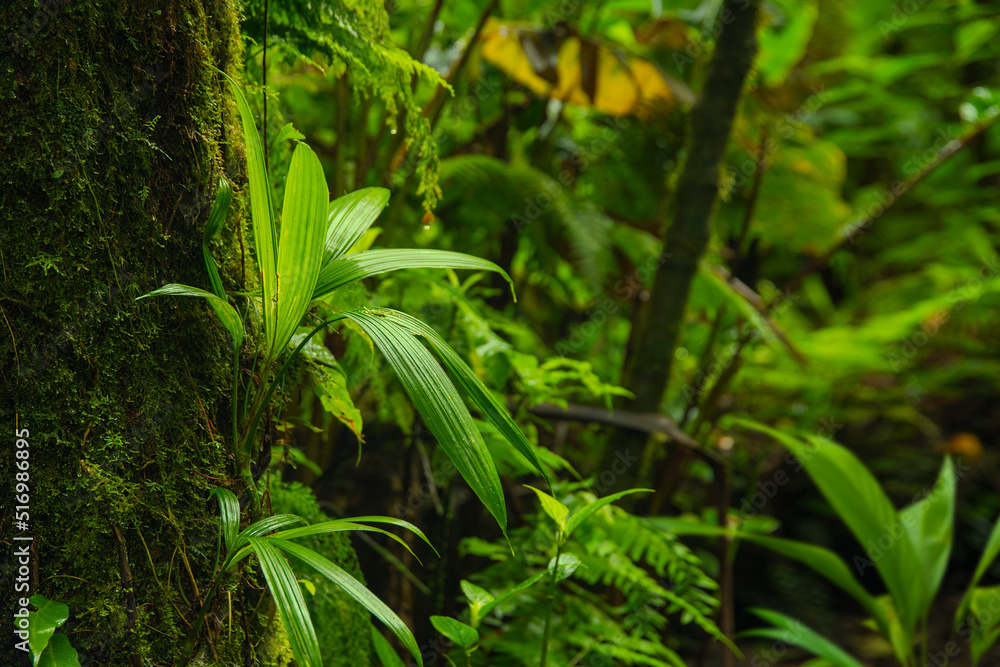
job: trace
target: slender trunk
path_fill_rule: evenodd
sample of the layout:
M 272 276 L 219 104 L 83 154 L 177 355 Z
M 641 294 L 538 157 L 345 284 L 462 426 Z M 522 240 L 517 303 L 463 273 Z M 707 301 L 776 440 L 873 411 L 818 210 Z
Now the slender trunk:
M 641 413 L 658 413 L 667 388 L 674 351 L 680 335 L 691 284 L 711 234 L 711 219 L 718 193 L 718 176 L 744 82 L 756 52 L 757 0 L 726 0 L 718 17 L 724 27 L 719 36 L 702 93 L 692 110 L 688 156 L 678 184 L 674 220 L 665 234 L 662 262 L 656 273 L 649 299 L 643 305 L 634 322 L 622 384 L 636 395 L 634 401 L 622 402 L 622 407 Z M 646 437 L 633 431 L 617 430 L 604 460 L 611 463 L 618 451 L 642 449 Z M 636 478 L 630 475 L 624 482 L 632 482 Z

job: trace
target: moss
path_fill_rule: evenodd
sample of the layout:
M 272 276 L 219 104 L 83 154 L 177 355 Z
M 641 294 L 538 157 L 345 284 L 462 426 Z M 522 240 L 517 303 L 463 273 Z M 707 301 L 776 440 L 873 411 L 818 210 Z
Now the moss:
M 189 299 L 133 300 L 167 281 L 207 287 L 199 243 L 219 175 L 244 185 L 242 150 L 234 108 L 214 67 L 238 76 L 240 41 L 234 0 L 47 0 L 33 3 L 4 3 L 0 11 L 0 135 L 5 157 L 0 167 L 0 331 L 0 423 L 7 443 L 15 425 L 30 430 L 34 591 L 68 604 L 72 615 L 65 628 L 84 665 L 176 665 L 201 594 L 212 579 L 216 547 L 215 506 L 207 501 L 208 488 L 234 476 L 228 442 L 232 373 L 228 340 L 204 304 Z M 243 197 L 239 189 L 216 254 L 227 287 L 240 289 L 253 273 Z M 236 595 L 235 623 L 211 622 L 219 664 L 244 664 L 245 632 L 260 633 L 259 624 L 241 622 L 255 603 L 250 590 L 246 611 Z M 4 497 L 9 497 L 13 458 L 0 460 Z M 22 654 L 2 654 L 1 664 L 21 664 Z M 229 612 L 218 602 L 211 617 L 222 620 Z M 4 560 L 0 572 L 6 578 L 12 565 Z M 4 521 L 13 521 L 6 506 L 0 513 Z

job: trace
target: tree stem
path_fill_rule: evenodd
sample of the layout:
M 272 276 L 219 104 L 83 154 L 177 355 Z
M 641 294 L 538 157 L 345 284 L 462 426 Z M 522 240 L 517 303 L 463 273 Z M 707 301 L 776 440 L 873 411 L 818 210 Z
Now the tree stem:
M 711 220 L 719 189 L 719 172 L 745 80 L 757 50 L 755 31 L 759 0 L 726 0 L 719 15 L 733 17 L 719 37 L 702 94 L 692 109 L 688 157 L 678 184 L 674 220 L 665 234 L 662 254 L 650 296 L 635 319 L 621 384 L 637 397 L 626 406 L 638 412 L 658 412 L 668 385 L 674 351 L 679 339 L 691 285 L 711 233 Z M 633 432 L 617 431 L 610 440 L 618 445 L 617 449 L 643 446 L 646 438 Z M 605 463 L 613 462 L 615 451 L 605 453 Z M 635 478 L 621 482 L 631 483 Z
M 540 667 L 546 667 L 547 661 L 548 645 L 551 627 L 551 619 L 554 605 L 559 565 L 559 560 L 561 552 L 561 543 L 557 541 L 557 546 L 555 560 L 555 565 L 552 570 L 550 581 L 549 597 L 545 620 L 543 635 Z

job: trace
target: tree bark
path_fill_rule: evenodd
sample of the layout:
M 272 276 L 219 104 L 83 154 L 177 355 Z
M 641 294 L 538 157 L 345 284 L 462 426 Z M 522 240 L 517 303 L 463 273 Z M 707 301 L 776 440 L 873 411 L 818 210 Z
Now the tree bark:
M 4 386 L 0 407 L 3 562 L 9 563 L 11 535 L 29 538 L 31 557 L 31 591 L 69 606 L 70 619 L 59 631 L 67 634 L 83 665 L 176 665 L 189 627 L 213 576 L 217 538 L 216 504 L 208 501 L 208 489 L 234 476 L 230 452 L 231 349 L 221 327 L 200 299 L 134 299 L 170 281 L 208 288 L 199 245 L 220 175 L 245 184 L 241 134 L 230 94 L 216 68 L 238 78 L 242 52 L 236 4 L 230 0 L 155 0 L 139 3 L 104 0 L 49 0 L 7 3 L 0 10 L 0 128 L 4 157 L 0 172 L 0 378 Z M 261 593 L 236 584 L 221 594 L 208 622 L 211 640 L 201 644 L 205 656 L 229 664 L 245 664 L 245 647 L 266 635 L 268 604 L 255 611 Z M 215 256 L 227 288 L 242 288 L 253 274 L 243 197 L 237 195 Z M 14 429 L 30 444 L 30 521 L 13 532 Z M 0 653 L 4 665 L 31 664 L 8 640 Z M 288 645 L 280 640 L 266 643 L 279 655 Z M 262 664 L 275 661 L 259 648 Z
M 711 235 L 711 219 L 718 194 L 719 171 L 744 83 L 756 52 L 756 28 L 758 0 L 726 0 L 716 21 L 721 28 L 701 96 L 692 109 L 688 156 L 677 187 L 674 220 L 665 234 L 661 266 L 656 272 L 650 296 L 636 315 L 621 384 L 635 394 L 635 400 L 621 402 L 620 406 L 639 413 L 659 412 L 668 385 L 674 351 L 680 336 L 691 284 Z M 647 439 L 645 434 L 625 429 L 615 429 L 605 456 L 605 463 L 613 462 L 617 453 L 631 448 L 634 452 L 642 449 Z M 637 470 L 624 476 L 620 483 L 635 482 Z

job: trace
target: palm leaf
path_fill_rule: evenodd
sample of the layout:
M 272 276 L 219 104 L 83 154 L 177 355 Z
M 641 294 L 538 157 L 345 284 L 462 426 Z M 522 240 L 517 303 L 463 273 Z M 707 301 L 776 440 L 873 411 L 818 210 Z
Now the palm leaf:
M 220 509 L 222 533 L 224 537 L 227 553 L 230 553 L 237 549 L 240 523 L 240 509 L 237 497 L 227 489 L 215 487 L 210 490 L 210 497 L 215 496 L 218 500 Z
M 249 526 L 240 533 L 239 538 L 241 541 L 247 538 L 264 536 L 286 526 L 297 524 L 306 523 L 302 517 L 292 514 L 277 514 L 259 520 Z
M 947 566 L 953 541 L 956 479 L 951 461 L 946 458 L 934 489 L 924 498 L 899 512 L 899 516 L 910 538 L 919 561 L 923 579 L 925 597 L 920 607 L 920 616 L 926 615 L 939 588 Z
M 412 332 L 399 325 L 392 311 L 373 311 L 366 309 L 347 313 L 347 316 L 358 324 L 378 347 L 391 366 L 419 412 L 458 470 L 494 517 L 506 536 L 506 510 L 498 473 L 483 440 L 455 388 L 431 353 L 415 338 Z
M 204 232 L 202 246 L 204 260 L 209 277 L 213 292 L 221 298 L 225 299 L 225 294 L 216 265 L 209 251 L 208 242 L 221 233 L 230 205 L 232 192 L 231 187 L 225 179 L 220 178 L 217 195 L 210 213 L 209 219 Z
M 775 611 L 763 609 L 750 609 L 753 613 L 776 626 L 775 628 L 768 628 L 752 630 L 741 633 L 741 636 L 752 637 L 761 637 L 772 639 L 799 646 L 826 660 L 835 667 L 863 667 L 861 663 L 833 643 L 798 621 Z
M 365 233 L 388 203 L 390 191 L 384 188 L 373 187 L 361 189 L 338 198 L 328 204 L 328 217 L 324 255 L 322 263 L 324 266 L 344 255 Z
M 924 597 L 924 577 L 920 569 L 920 562 L 899 516 L 881 487 L 865 466 L 850 451 L 834 442 L 814 436 L 809 437 L 809 445 L 787 434 L 748 420 L 737 420 L 743 425 L 771 436 L 787 447 L 795 454 L 826 499 L 862 545 L 877 545 L 886 535 L 893 541 L 879 558 L 873 558 L 874 565 L 890 593 L 907 637 L 912 637 Z
M 360 517 L 351 517 L 313 524 L 299 529 L 294 529 L 275 534 L 276 537 L 281 537 L 285 539 L 291 539 L 308 534 L 318 534 L 324 532 L 340 532 L 339 528 L 328 531 L 324 529 L 314 530 L 309 530 L 339 523 L 345 523 L 363 528 L 369 528 L 360 522 L 382 523 L 403 528 L 415 534 L 434 550 L 435 554 L 439 555 L 426 535 L 415 525 L 402 519 L 384 516 L 362 516 Z M 355 531 L 358 528 L 350 528 Z
M 393 271 L 410 268 L 440 268 L 482 270 L 492 271 L 500 273 L 510 285 L 513 293 L 513 284 L 507 273 L 500 267 L 492 262 L 466 254 L 448 251 L 409 249 L 380 249 L 345 255 L 326 264 L 320 273 L 313 298 L 320 298 L 341 287 L 361 279 Z
M 338 566 L 319 554 L 297 543 L 285 540 L 274 540 L 274 544 L 284 552 L 298 559 L 332 581 L 367 609 L 395 633 L 413 655 L 419 665 L 423 666 L 420 650 L 411 632 L 397 615 L 363 585 Z
M 323 255 L 323 239 L 325 216 L 329 193 L 319 159 L 309 147 L 300 143 L 294 151 L 288 174 L 285 192 L 282 223 L 277 251 L 276 322 L 271 348 L 273 355 L 283 349 L 298 327 L 311 301 Z
M 377 527 L 354 523 L 349 520 L 337 519 L 313 524 L 276 533 L 271 536 L 283 539 L 290 539 L 321 534 L 327 534 L 339 532 L 359 531 L 366 532 L 375 532 L 383 534 L 396 541 L 416 557 L 411 547 L 401 538 L 393 533 Z
M 224 299 L 210 292 L 197 288 L 179 284 L 169 284 L 138 297 L 136 300 L 153 296 L 185 296 L 205 298 L 215 313 L 232 337 L 234 348 L 237 349 L 241 347 L 244 339 L 244 330 L 242 320 L 234 308 Z
M 322 667 L 322 660 L 317 637 L 297 580 L 293 571 L 276 547 L 284 548 L 284 541 L 271 538 L 259 537 L 249 537 L 248 542 L 250 547 L 256 555 L 276 606 L 282 618 L 296 662 L 305 667 Z
M 265 166 L 263 151 L 252 113 L 237 83 L 227 75 L 228 80 L 234 92 L 243 127 L 247 156 L 247 169 L 250 195 L 251 215 L 258 266 L 261 273 L 261 283 L 264 325 L 266 334 L 265 338 L 269 343 L 275 339 L 276 324 L 275 320 L 277 288 L 277 246 L 271 193 Z
M 403 662 L 396 653 L 388 641 L 374 625 L 370 625 L 369 628 L 374 649 L 382 667 L 405 667 Z
M 407 331 L 428 341 L 441 360 L 451 376 L 469 399 L 489 422 L 536 468 L 551 488 L 551 483 L 533 447 L 507 411 L 451 347 L 430 326 L 402 312 L 386 309 L 391 316 L 388 321 L 401 324 Z

